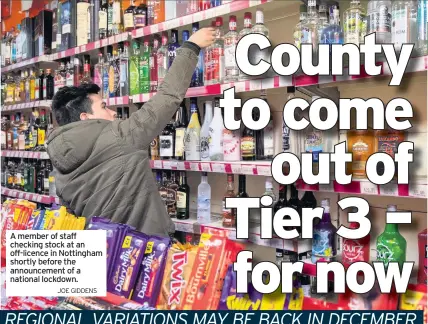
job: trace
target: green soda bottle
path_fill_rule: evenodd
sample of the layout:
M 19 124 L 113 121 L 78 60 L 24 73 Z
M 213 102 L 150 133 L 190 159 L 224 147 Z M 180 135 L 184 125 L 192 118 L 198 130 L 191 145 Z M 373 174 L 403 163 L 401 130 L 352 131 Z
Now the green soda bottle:
M 140 62 L 139 69 L 139 92 L 142 93 L 149 93 L 150 91 L 150 52 L 149 39 L 147 36 L 144 40 L 142 49 L 141 50 Z
M 378 236 L 376 244 L 377 257 L 377 261 L 382 261 L 386 267 L 390 262 L 399 262 L 400 268 L 406 259 L 406 251 L 407 243 L 405 239 L 399 232 L 398 228 L 398 224 L 386 224 L 384 232 Z M 394 205 L 387 205 L 387 212 L 395 212 L 398 208 Z

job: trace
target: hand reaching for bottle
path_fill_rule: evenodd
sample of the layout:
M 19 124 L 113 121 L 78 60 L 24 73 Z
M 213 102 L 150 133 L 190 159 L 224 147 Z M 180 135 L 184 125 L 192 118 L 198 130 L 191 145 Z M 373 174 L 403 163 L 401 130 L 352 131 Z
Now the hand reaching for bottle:
M 215 39 L 215 29 L 211 27 L 207 27 L 209 28 L 203 28 L 199 30 L 195 33 L 189 38 L 189 41 L 194 43 L 200 47 L 201 49 L 209 46 L 212 45 Z

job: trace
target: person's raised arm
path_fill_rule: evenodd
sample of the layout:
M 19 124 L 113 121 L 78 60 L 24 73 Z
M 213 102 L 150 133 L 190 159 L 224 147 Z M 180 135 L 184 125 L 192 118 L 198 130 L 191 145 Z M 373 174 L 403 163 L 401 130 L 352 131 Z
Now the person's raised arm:
M 178 108 L 184 97 L 190 85 L 191 79 L 198 61 L 198 56 L 201 49 L 211 45 L 214 41 L 215 37 L 215 32 L 213 28 L 203 28 L 192 35 L 177 51 L 177 55 L 174 61 L 159 88 L 157 93 L 135 113 L 131 114 L 130 118 L 124 121 L 115 121 L 113 125 L 113 130 L 118 132 L 119 136 L 124 138 L 137 148 L 142 149 L 148 148 L 153 139 L 161 133 Z

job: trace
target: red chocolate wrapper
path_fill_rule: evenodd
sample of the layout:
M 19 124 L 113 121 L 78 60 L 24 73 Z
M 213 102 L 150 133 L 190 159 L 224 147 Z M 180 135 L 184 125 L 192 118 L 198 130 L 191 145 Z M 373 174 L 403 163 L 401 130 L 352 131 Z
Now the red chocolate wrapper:
M 129 231 L 123 241 L 123 242 L 113 266 L 113 273 L 108 282 L 107 290 L 112 293 L 129 299 L 132 295 L 134 287 L 148 240 L 147 236 L 139 232 L 133 231 Z
M 155 307 L 160 290 L 165 267 L 166 258 L 171 239 L 153 236 L 149 238 L 147 243 L 137 282 L 133 294 L 132 299 L 146 307 Z

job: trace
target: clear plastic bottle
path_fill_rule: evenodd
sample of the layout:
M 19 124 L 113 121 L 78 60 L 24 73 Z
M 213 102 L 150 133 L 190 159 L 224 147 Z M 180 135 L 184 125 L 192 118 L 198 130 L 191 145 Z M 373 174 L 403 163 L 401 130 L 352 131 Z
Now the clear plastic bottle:
M 365 11 L 361 6 L 359 0 L 351 0 L 351 4 L 349 8 L 344 12 L 343 17 L 343 24 L 344 34 L 345 38 L 344 43 L 349 43 L 354 44 L 358 46 L 364 42 L 364 37 L 366 34 L 366 15 Z
M 318 35 L 319 25 L 319 20 L 318 13 L 316 9 L 316 0 L 308 0 L 308 7 L 307 20 L 303 21 L 301 27 L 302 27 L 301 36 L 302 36 L 301 40 L 301 44 L 313 44 L 313 50 L 316 51 L 317 49 L 319 34 Z
M 209 148 L 209 139 L 210 125 L 213 117 L 213 113 L 212 102 L 210 101 L 206 101 L 205 104 L 205 111 L 204 122 L 201 129 L 200 139 L 201 153 L 201 161 L 209 161 L 210 159 Z
M 392 6 L 390 0 L 370 0 L 368 4 L 367 17 L 367 35 L 372 33 L 376 33 L 376 42 L 383 44 L 391 43 L 391 12 Z
M 392 36 L 392 42 L 394 45 L 396 50 L 400 50 L 402 44 L 409 43 L 415 44 L 417 41 L 417 4 L 415 1 L 403 0 L 393 1 L 392 12 L 392 28 L 391 32 Z
M 420 0 L 418 2 L 417 25 L 417 37 L 418 41 L 417 46 L 418 53 L 421 55 L 426 55 L 428 51 L 428 0 Z
M 307 9 L 306 5 L 301 5 L 300 8 L 300 17 L 298 25 L 297 23 L 293 31 L 294 44 L 299 50 L 300 48 L 300 47 L 302 36 L 302 23 L 306 20 L 307 16 Z
M 198 187 L 197 210 L 197 220 L 199 224 L 206 224 L 211 222 L 211 188 L 208 182 L 208 177 L 206 172 L 202 172 L 201 182 Z

